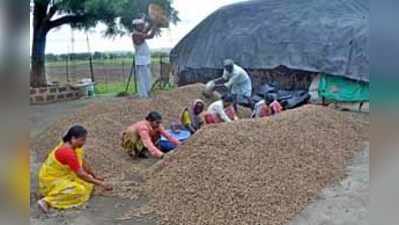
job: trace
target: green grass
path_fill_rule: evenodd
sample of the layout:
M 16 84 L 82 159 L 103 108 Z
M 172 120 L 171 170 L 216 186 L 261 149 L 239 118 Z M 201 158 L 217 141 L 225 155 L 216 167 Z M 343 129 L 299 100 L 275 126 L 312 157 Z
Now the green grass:
M 108 95 L 112 94 L 113 95 L 122 92 L 126 90 L 126 85 L 128 85 L 124 82 L 116 82 L 114 83 L 107 83 L 109 84 L 100 83 L 95 86 L 95 91 L 97 95 Z M 135 88 L 134 82 L 131 82 L 129 86 L 128 92 L 131 94 L 136 93 Z
M 125 92 L 126 88 L 126 82 L 114 82 L 112 83 L 106 83 L 108 84 L 102 83 L 96 84 L 95 89 L 96 96 L 97 95 L 117 95 L 118 93 Z M 135 94 L 136 92 L 134 82 L 132 81 L 129 86 L 128 93 L 131 94 Z M 167 91 L 172 90 L 175 88 L 175 85 L 169 83 L 162 89 Z M 158 88 L 157 92 L 159 90 Z
M 167 90 L 167 91 L 175 89 L 175 85 L 171 83 L 168 83 L 163 90 Z

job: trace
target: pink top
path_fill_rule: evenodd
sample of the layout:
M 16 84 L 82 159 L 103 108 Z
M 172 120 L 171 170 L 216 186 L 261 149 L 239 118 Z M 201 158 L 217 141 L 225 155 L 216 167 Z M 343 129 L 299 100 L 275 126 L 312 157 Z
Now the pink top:
M 179 141 L 167 132 L 165 130 L 161 125 L 158 129 L 153 129 L 148 121 L 144 120 L 136 123 L 130 126 L 128 129 L 132 131 L 137 133 L 139 137 L 140 137 L 143 144 L 148 150 L 151 155 L 158 158 L 162 156 L 163 154 L 153 143 L 159 139 L 161 135 L 165 137 L 174 144 L 176 145 L 180 145 L 182 143 Z
M 283 108 L 280 103 L 276 100 L 275 100 L 270 104 L 270 108 L 271 106 L 273 110 L 274 112 L 275 113 L 279 113 L 283 111 Z

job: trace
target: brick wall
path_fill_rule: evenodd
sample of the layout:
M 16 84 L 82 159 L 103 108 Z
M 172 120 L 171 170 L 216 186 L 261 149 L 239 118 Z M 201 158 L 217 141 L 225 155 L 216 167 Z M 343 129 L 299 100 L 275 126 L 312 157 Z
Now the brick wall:
M 33 104 L 41 104 L 52 103 L 61 101 L 65 101 L 78 99 L 83 96 L 80 90 L 81 89 L 71 86 L 49 86 L 51 87 L 31 88 L 30 89 L 30 103 Z

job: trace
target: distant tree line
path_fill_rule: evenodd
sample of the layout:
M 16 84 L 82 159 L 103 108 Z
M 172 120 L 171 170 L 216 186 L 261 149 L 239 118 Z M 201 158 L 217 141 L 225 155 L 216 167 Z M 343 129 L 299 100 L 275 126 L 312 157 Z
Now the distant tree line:
M 45 55 L 47 62 L 51 62 L 66 61 L 67 59 L 72 60 L 88 60 L 90 56 L 90 53 L 79 53 L 61 54 L 57 54 L 49 53 Z M 133 58 L 135 53 L 131 52 L 97 52 L 97 51 L 92 54 L 92 59 L 95 60 L 99 60 L 108 59 L 108 60 L 124 58 Z M 168 57 L 169 53 L 160 51 L 154 51 L 156 52 L 152 52 L 152 57 Z

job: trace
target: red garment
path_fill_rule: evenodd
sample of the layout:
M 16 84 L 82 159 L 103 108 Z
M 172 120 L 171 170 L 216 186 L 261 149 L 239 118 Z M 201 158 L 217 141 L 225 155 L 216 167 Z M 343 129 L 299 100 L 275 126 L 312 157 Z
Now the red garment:
M 205 113 L 204 114 L 204 119 L 207 125 L 208 124 L 213 124 L 222 122 L 216 114 L 212 114 L 207 112 Z
M 224 122 L 223 121 L 217 114 L 214 114 L 206 112 L 205 114 L 204 112 L 204 119 L 207 124 L 212 124 Z M 237 115 L 232 105 L 231 107 L 229 107 L 224 110 L 227 116 L 232 120 L 234 120 L 235 117 L 237 117 Z
M 64 147 L 60 147 L 59 149 L 55 151 L 55 157 L 57 161 L 64 165 L 68 165 L 71 170 L 75 172 L 79 171 L 81 168 L 78 158 L 74 150 L 70 148 Z
M 275 100 L 270 104 L 270 108 L 271 106 L 274 112 L 274 114 L 281 113 L 283 110 L 283 108 L 280 103 L 276 100 Z
M 263 104 L 260 108 L 259 115 L 258 115 L 260 118 L 265 117 L 271 116 L 272 114 L 272 109 L 268 106 L 265 104 Z

